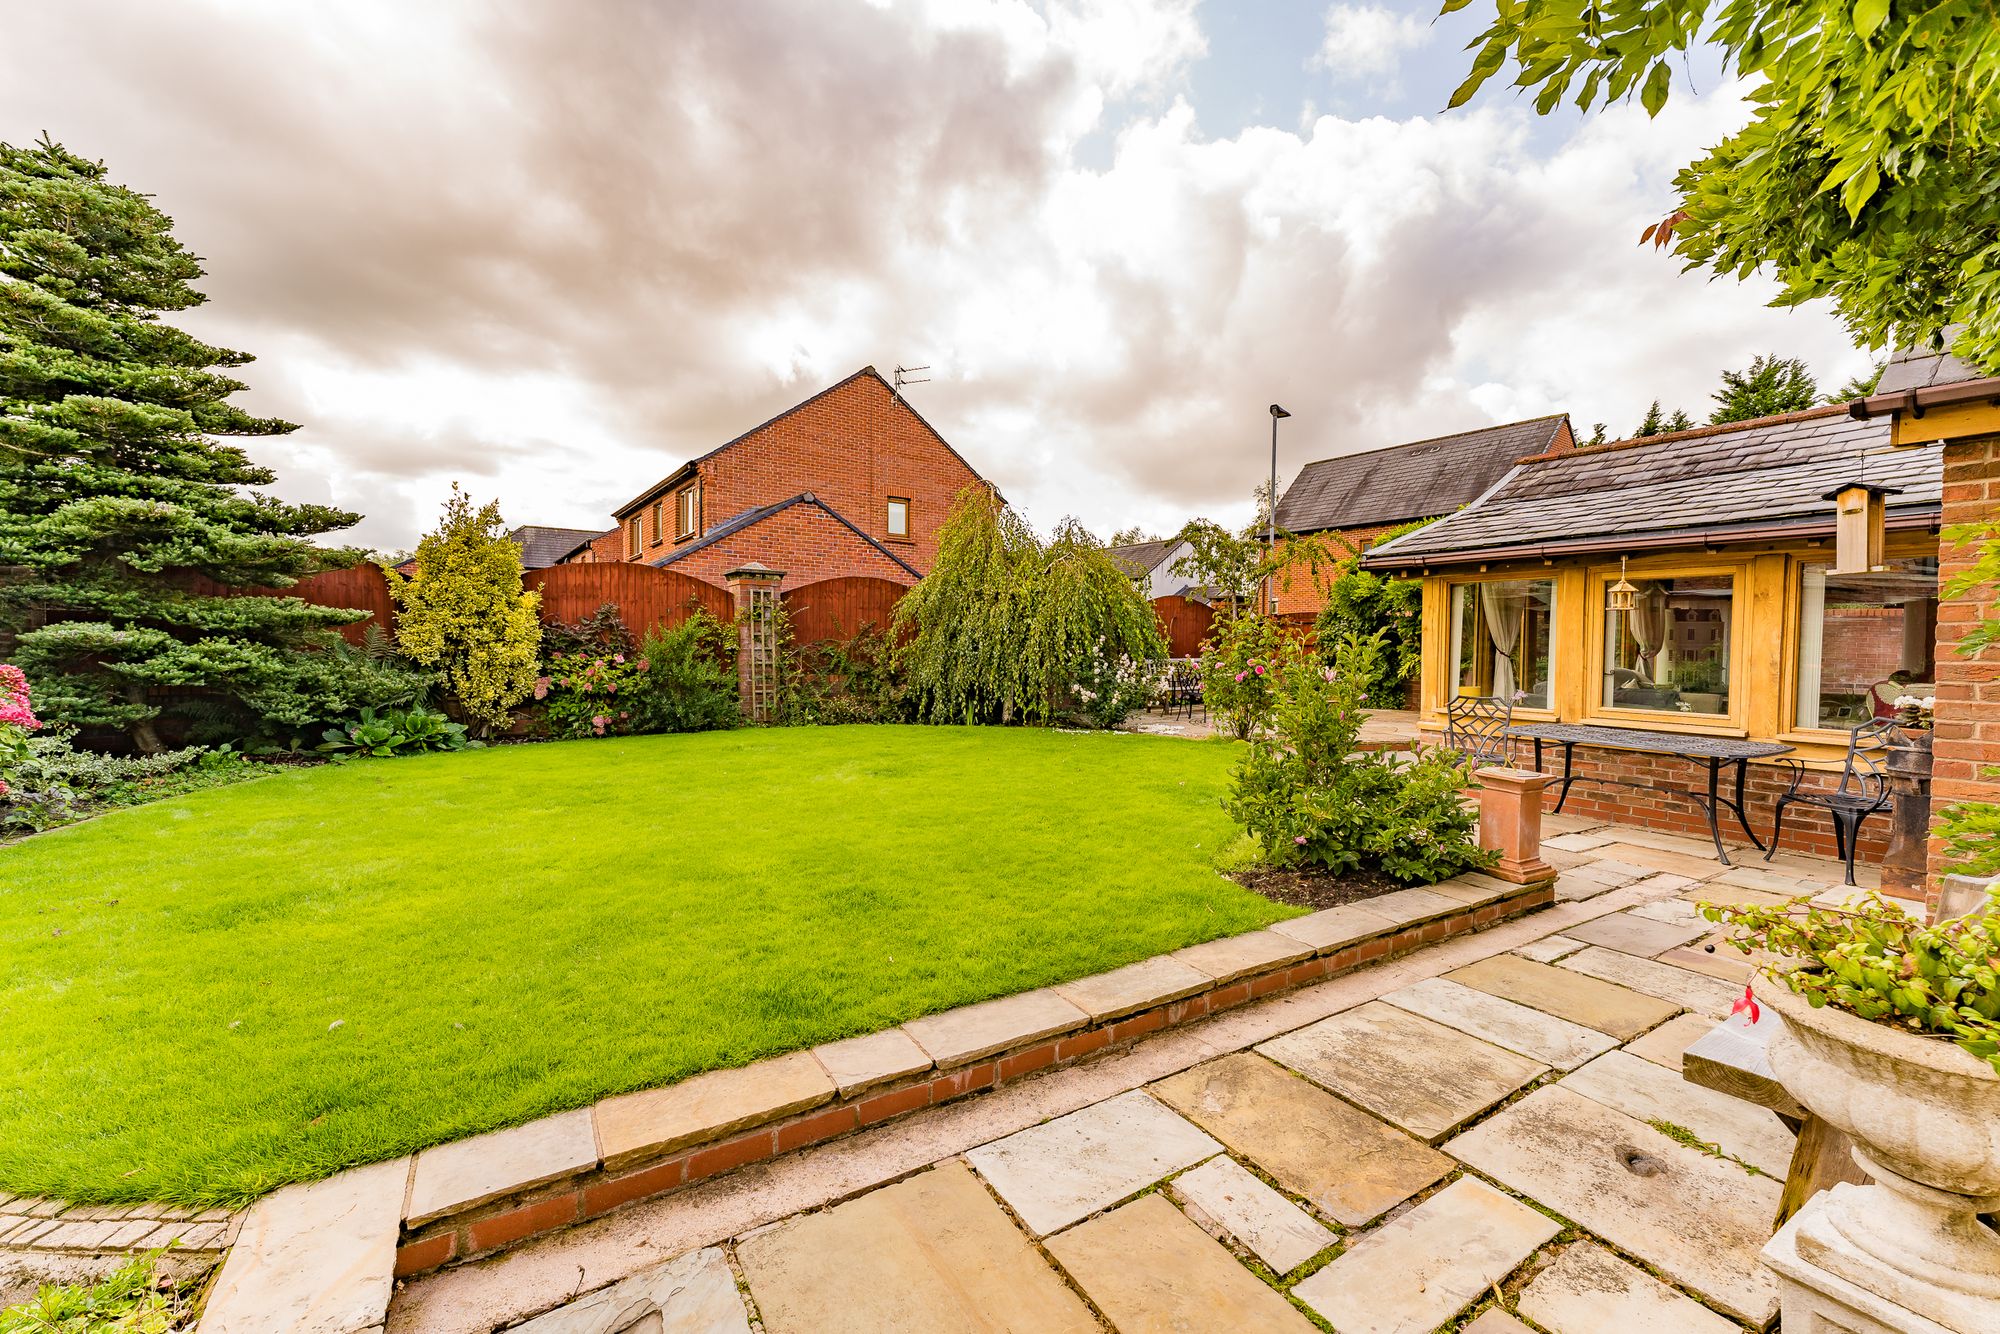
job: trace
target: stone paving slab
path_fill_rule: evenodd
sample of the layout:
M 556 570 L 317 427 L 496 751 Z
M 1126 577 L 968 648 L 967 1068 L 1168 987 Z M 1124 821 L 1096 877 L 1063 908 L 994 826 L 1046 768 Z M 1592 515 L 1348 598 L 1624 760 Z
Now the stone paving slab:
M 1599 946 L 1593 946 L 1561 961 L 1556 967 L 1625 987 L 1719 1019 L 1727 1016 L 1743 989 L 1714 977 Z
M 1530 942 L 1511 951 L 1514 955 L 1541 963 L 1551 963 L 1586 947 L 1584 943 L 1562 934 L 1555 934 Z
M 721 1249 L 711 1247 L 675 1258 L 513 1328 L 508 1334 L 679 1334 L 751 1334 L 751 1327 L 727 1257 Z
M 1606 846 L 1615 843 L 1683 854 L 1715 865 L 1711 840 L 1700 836 L 1679 834 L 1632 825 L 1609 826 L 1605 831 L 1610 837 Z
M 1082 1027 L 1089 1021 L 1084 1011 L 1047 989 L 987 1001 L 910 1021 L 902 1027 L 935 1062 L 939 1069 L 950 1069 L 1011 1048 L 1026 1045 Z
M 833 1081 L 840 1096 L 851 1097 L 879 1086 L 924 1073 L 932 1067 L 932 1060 L 904 1030 L 897 1028 L 820 1045 L 812 1049 L 812 1053 Z
M 1716 1022 L 1704 1015 L 1683 1014 L 1626 1045 L 1624 1050 L 1679 1073 L 1682 1069 L 1682 1055 L 1687 1047 L 1716 1028 Z
M 1770 899 L 1752 900 L 1759 902 L 1785 902 L 1796 897 L 1824 892 L 1826 880 L 1807 877 L 1790 870 L 1779 870 L 1760 864 L 1732 866 L 1703 887 L 1721 897 L 1732 887 L 1771 895 Z
M 392 1294 L 395 1254 L 411 1162 L 408 1157 L 346 1171 L 321 1181 L 283 1187 L 252 1206 L 212 1288 L 200 1323 L 201 1334 L 361 1334 L 381 1326 Z
M 1478 1171 L 1535 1200 L 1647 1263 L 1736 1317 L 1761 1327 L 1776 1315 L 1777 1282 L 1759 1263 L 1758 1253 L 1769 1238 L 1780 1195 L 1780 1182 L 1747 1174 L 1739 1165 L 1684 1147 L 1637 1120 L 1557 1084 L 1537 1090 L 1446 1144 L 1448 1151 Z
M 1542 1011 L 1623 1040 L 1637 1036 L 1671 1017 L 1679 1007 L 1660 999 L 1555 966 L 1538 963 L 1511 955 L 1494 955 L 1445 974 L 1448 979 Z
M 1361 1226 L 1444 1177 L 1453 1167 L 1452 1160 L 1263 1058 L 1247 1053 L 1233 1053 L 1154 1084 L 1152 1091 L 1284 1187 L 1345 1227 Z
M 601 1156 L 606 1167 L 617 1168 L 804 1111 L 834 1099 L 836 1086 L 810 1051 L 800 1051 L 734 1069 L 711 1071 L 664 1087 L 616 1096 L 598 1103 L 594 1109 Z
M 1036 1237 L 1048 1235 L 1132 1195 L 1167 1176 L 1221 1152 L 1223 1146 L 1143 1091 L 1132 1091 L 978 1148 L 965 1155 L 969 1162 Z
M 1250 1330 L 1312 1334 L 1311 1322 L 1158 1194 L 1149 1195 L 1048 1240 L 1047 1250 L 1121 1334 L 1235 1334 Z
M 1566 1248 L 1556 1262 L 1529 1282 L 1517 1301 L 1520 1312 L 1554 1334 L 1715 1334 L 1736 1334 L 1738 1326 L 1594 1243 L 1581 1241 Z
M 736 1251 L 767 1334 L 934 1334 L 938 1331 L 961 1330 L 1009 1334 L 1100 1334 L 1100 1325 L 965 1166 L 946 1164 L 821 1212 L 797 1216 L 743 1239 Z
M 1458 913 L 1464 910 L 1465 905 L 1450 896 L 1425 888 L 1408 888 L 1365 900 L 1368 912 L 1386 918 L 1399 927 L 1406 926 Z
M 1431 1144 L 1547 1072 L 1547 1066 L 1375 1000 L 1258 1046 L 1257 1050 Z
M 1787 1174 L 1796 1138 L 1772 1111 L 1685 1080 L 1679 1073 L 1629 1052 L 1617 1051 L 1601 1056 L 1566 1079 L 1562 1086 L 1650 1124 L 1656 1121 L 1682 1126 L 1700 1139 L 1782 1181 Z
M 1622 838 L 1626 831 L 1622 830 L 1620 841 L 1605 845 L 1602 850 L 1606 860 L 1639 867 L 1643 871 L 1663 871 L 1687 876 L 1696 880 L 1706 879 L 1726 869 L 1714 859 L 1712 848 L 1706 856 L 1645 846 Z
M 1570 833 L 1555 835 L 1542 840 L 1542 845 L 1568 851 L 1584 852 L 1594 850 L 1614 841 L 1607 833 Z
M 598 1161 L 591 1109 L 582 1108 L 515 1127 L 441 1145 L 418 1154 L 405 1217 L 412 1227 L 545 1183 L 570 1177 L 594 1168 Z
M 1365 906 L 1357 904 L 1340 906 L 1272 924 L 1270 930 L 1311 946 L 1319 953 L 1331 953 L 1351 944 L 1393 931 L 1398 925 L 1391 918 L 1369 911 Z
M 1651 957 L 1673 948 L 1684 945 L 1708 933 L 1707 924 L 1661 922 L 1626 912 L 1611 914 L 1568 928 L 1565 934 L 1575 939 L 1638 956 Z
M 1757 963 L 1724 942 L 1720 932 L 1687 946 L 1668 950 L 1657 956 L 1659 962 L 1701 973 L 1730 983 L 1739 989 L 1755 975 Z
M 1352 1243 L 1347 1252 L 1296 1286 L 1293 1293 L 1343 1334 L 1426 1334 L 1478 1300 L 1561 1230 L 1554 1220 L 1482 1182 L 1463 1177 L 1408 1212 Z
M 1535 1334 L 1531 1327 L 1515 1317 L 1497 1308 L 1488 1308 L 1464 1326 L 1460 1334 Z
M 1704 933 L 1714 929 L 1703 917 L 1693 901 L 1677 897 L 1660 899 L 1645 903 L 1628 910 L 1630 915 L 1658 922 L 1679 925 L 1699 925 Z M 1652 878 L 1657 881 L 1672 881 L 1680 878 L 1663 876 Z M 1643 886 L 1652 882 L 1640 882 Z
M 1444 978 L 1430 978 L 1383 996 L 1383 1001 L 1440 1024 L 1557 1069 L 1571 1070 L 1617 1047 L 1617 1038 Z
M 1169 957 L 1202 972 L 1219 984 L 1301 962 L 1314 956 L 1315 948 L 1300 941 L 1270 930 L 1258 930 L 1234 936 L 1225 937 L 1177 950 Z
M 1336 1235 L 1228 1156 L 1219 1156 L 1173 1179 L 1169 1189 L 1193 1211 L 1258 1258 L 1275 1273 L 1285 1275 L 1334 1243 Z
M 1616 888 L 1644 878 L 1653 873 L 1649 868 L 1608 858 L 1599 858 L 1565 872 L 1564 876 L 1599 883 L 1608 888 Z
M 1051 990 L 1086 1013 L 1093 1023 L 1100 1023 L 1177 1000 L 1209 988 L 1214 983 L 1210 975 L 1176 957 L 1158 956 L 1118 969 L 1054 986 Z

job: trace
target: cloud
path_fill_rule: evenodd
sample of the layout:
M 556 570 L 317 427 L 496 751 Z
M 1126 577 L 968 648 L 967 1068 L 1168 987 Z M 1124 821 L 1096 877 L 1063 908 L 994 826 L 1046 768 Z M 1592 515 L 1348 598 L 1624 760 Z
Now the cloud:
M 1430 18 L 1398 13 L 1380 4 L 1336 4 L 1327 9 L 1323 44 L 1308 63 L 1309 67 L 1322 69 L 1359 84 L 1388 91 L 1395 86 L 1394 76 L 1405 55 L 1427 44 L 1434 30 Z
M 210 302 L 183 320 L 203 336 L 258 353 L 246 406 L 304 423 L 296 434 L 250 447 L 281 472 L 280 492 L 366 511 L 357 541 L 407 546 L 454 477 L 500 499 L 510 521 L 586 526 L 671 468 L 865 364 L 931 363 L 934 381 L 911 394 L 928 418 L 1044 527 L 1070 512 L 1106 532 L 1134 521 L 1167 528 L 1194 512 L 1241 518 L 1265 465 L 1269 401 L 1285 402 L 1284 470 L 1308 459 L 1560 408 L 1628 430 L 1654 396 L 1696 411 L 1719 368 L 1765 350 L 1804 355 L 1833 382 L 1863 364 L 1825 313 L 1766 311 L 1771 284 L 1705 283 L 1633 242 L 1664 204 L 1673 169 L 1744 118 L 1738 89 L 1590 119 L 1554 151 L 1533 144 L 1527 112 L 1492 106 L 1436 117 L 1335 117 L 1205 137 L 1185 77 L 1206 47 L 1190 0 L 1031 4 L 1023 0 L 715 0 L 405 5 L 375 0 L 306 9 L 220 1 L 82 0 L 25 11 L 11 35 L 43 55 L 0 82 L 0 137 L 19 143 L 44 129 L 156 197 L 208 265 Z M 1084 138 L 1116 129 L 1108 166 L 1078 160 Z

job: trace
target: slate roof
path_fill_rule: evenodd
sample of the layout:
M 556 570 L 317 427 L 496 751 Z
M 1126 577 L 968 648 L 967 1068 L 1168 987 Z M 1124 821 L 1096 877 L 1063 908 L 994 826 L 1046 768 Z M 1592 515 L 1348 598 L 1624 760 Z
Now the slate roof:
M 817 507 L 854 533 L 861 540 L 909 573 L 914 578 L 922 578 L 920 572 L 883 544 L 862 530 L 811 492 L 803 492 L 785 500 L 745 510 L 711 527 L 699 539 L 680 546 L 667 555 L 650 563 L 657 567 L 666 567 L 716 542 L 750 527 L 796 505 L 805 504 Z
M 1549 449 L 1567 420 L 1563 413 L 1322 460 L 1306 465 L 1278 502 L 1277 525 L 1294 533 L 1392 524 L 1448 513 L 1480 496 L 1520 458 Z
M 1981 373 L 1948 352 L 1925 349 L 1902 349 L 1891 357 L 1874 392 L 1878 395 L 1982 378 Z
M 530 525 L 524 525 L 513 530 L 506 536 L 522 548 L 521 557 L 523 569 L 538 569 L 552 566 L 585 544 L 602 535 L 607 530 L 562 528 Z
M 1112 559 L 1136 578 L 1149 576 L 1181 541 L 1178 537 L 1109 547 L 1107 551 Z
M 1889 519 L 1920 523 L 1939 512 L 1943 460 L 1936 449 L 1892 449 L 1888 420 L 1857 421 L 1838 406 L 1618 443 L 1525 460 L 1475 503 L 1369 552 L 1363 563 L 1381 569 L 1611 549 L 1682 546 L 1752 538 L 1803 529 L 1832 532 L 1834 510 L 1825 493 L 1857 478 L 1903 489 L 1888 499 Z

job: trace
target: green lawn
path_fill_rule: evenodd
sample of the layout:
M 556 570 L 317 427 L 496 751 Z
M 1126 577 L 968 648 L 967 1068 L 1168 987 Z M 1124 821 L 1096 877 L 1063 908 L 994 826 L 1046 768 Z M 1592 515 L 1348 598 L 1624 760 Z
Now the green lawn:
M 295 771 L 122 812 L 0 850 L 0 1189 L 90 1202 L 238 1203 L 278 1186 L 716 1068 L 891 1025 L 917 1015 L 1083 975 L 1294 914 L 1220 878 L 1210 863 L 1233 830 L 1218 804 L 1235 751 L 1228 743 L 1023 729 L 786 728 L 523 746 Z

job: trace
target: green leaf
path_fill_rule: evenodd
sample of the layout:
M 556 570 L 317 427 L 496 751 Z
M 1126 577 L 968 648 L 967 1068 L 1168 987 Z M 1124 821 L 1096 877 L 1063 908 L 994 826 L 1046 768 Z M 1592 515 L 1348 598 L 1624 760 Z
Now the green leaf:
M 1852 12 L 1856 34 L 1865 40 L 1878 30 L 1886 19 L 1889 9 L 1889 0 L 1857 0 Z
M 1656 116 L 1666 103 L 1670 92 L 1671 70 L 1665 61 L 1658 61 L 1652 66 L 1641 92 L 1641 102 L 1650 116 Z

